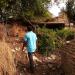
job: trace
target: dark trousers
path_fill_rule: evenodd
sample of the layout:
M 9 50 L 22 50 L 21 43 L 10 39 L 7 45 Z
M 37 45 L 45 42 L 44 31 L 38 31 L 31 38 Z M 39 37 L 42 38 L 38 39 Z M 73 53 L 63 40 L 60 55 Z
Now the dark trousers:
M 29 63 L 30 67 L 30 71 L 33 72 L 34 72 L 34 65 L 33 56 L 33 52 L 28 52 Z

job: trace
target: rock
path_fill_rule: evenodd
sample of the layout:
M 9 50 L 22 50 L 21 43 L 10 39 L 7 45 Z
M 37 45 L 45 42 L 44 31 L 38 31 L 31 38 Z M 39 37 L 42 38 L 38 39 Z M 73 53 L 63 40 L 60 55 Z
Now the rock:
M 42 62 L 40 59 L 33 55 L 33 60 L 39 62 L 43 63 Z
M 24 71 L 26 71 L 26 68 L 24 68 Z
M 15 53 L 15 50 L 14 49 L 10 50 Z
M 43 71 L 43 75 L 46 75 L 45 71 L 44 73 Z
M 16 51 L 20 51 L 20 47 L 16 47 L 15 49 Z
M 69 42 L 71 41 L 66 41 L 67 44 L 71 43 Z
M 49 57 L 48 56 L 48 60 L 51 60 L 53 58 Z
M 52 64 L 48 64 L 48 67 L 51 68 L 54 66 Z
M 54 61 L 56 59 L 56 55 L 52 54 L 51 53 L 51 57 Z

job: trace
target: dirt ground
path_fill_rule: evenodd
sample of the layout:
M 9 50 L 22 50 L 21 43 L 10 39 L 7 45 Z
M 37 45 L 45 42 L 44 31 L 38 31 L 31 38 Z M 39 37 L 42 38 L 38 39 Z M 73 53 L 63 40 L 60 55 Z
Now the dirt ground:
M 16 63 L 17 71 L 18 74 L 16 75 L 75 75 L 75 68 L 74 70 L 75 66 L 74 68 L 75 63 L 74 65 L 75 61 L 75 50 L 74 52 L 75 48 L 75 41 L 74 40 L 70 42 L 65 44 L 63 47 L 58 50 L 57 50 L 50 55 L 49 57 L 45 57 L 40 54 L 39 54 L 37 51 L 35 55 L 37 58 L 38 59 L 41 61 L 34 60 L 35 66 L 35 72 L 32 74 L 30 73 L 29 68 L 29 64 L 27 63 L 29 63 L 26 50 L 23 51 L 23 53 L 20 49 L 18 52 L 16 48 L 15 55 L 15 59 Z M 15 47 L 19 47 L 23 44 L 19 43 L 16 45 L 20 45 Z
M 50 57 L 45 57 L 40 54 L 37 52 L 35 54 L 36 58 L 34 58 L 35 68 L 35 70 L 34 74 L 31 74 L 34 75 L 61 75 L 62 73 L 61 68 L 60 70 L 61 66 L 61 59 L 59 55 L 57 54 L 51 54 Z M 25 48 L 23 52 L 21 49 L 22 45 L 22 43 L 16 43 L 14 42 L 13 44 L 9 43 L 12 48 L 12 49 L 14 56 L 16 66 L 17 70 L 17 72 L 18 74 L 16 75 L 31 75 L 29 68 L 29 63 L 27 55 L 27 51 Z
M 75 40 L 72 40 L 71 42 L 65 45 L 61 48 L 61 55 L 62 61 L 61 61 L 63 65 L 62 65 L 65 72 L 65 75 L 75 75 Z
M 11 48 L 13 53 L 14 59 L 16 65 L 17 71 L 17 75 L 62 75 L 62 70 L 60 69 L 61 67 L 61 59 L 59 53 L 57 54 L 52 54 L 48 57 L 43 56 L 37 52 L 36 52 L 34 56 L 35 56 L 34 60 L 35 66 L 35 72 L 32 74 L 30 73 L 29 68 L 29 63 L 27 55 L 27 51 L 25 48 L 23 52 L 22 49 L 21 51 L 23 43 L 22 42 L 23 37 L 25 33 L 24 29 L 25 30 L 26 29 L 22 26 L 20 26 L 14 25 L 13 27 L 9 26 L 7 26 L 7 32 L 8 30 L 7 34 L 8 33 L 6 40 L 6 41 L 9 45 Z M 18 34 L 18 38 L 17 36 Z
M 33 73 L 34 74 L 30 73 L 29 68 L 29 63 L 27 55 L 27 51 L 25 47 L 24 51 L 21 50 L 22 48 L 23 43 L 22 42 L 23 37 L 25 33 L 25 28 L 21 26 L 22 27 L 15 25 L 12 27 L 8 26 L 7 29 L 8 27 L 7 32 L 8 30 L 7 34 L 8 33 L 6 38 L 5 38 L 7 43 L 10 47 L 13 53 L 14 61 L 16 66 L 17 72 L 17 74 L 16 75 L 75 75 L 74 70 L 75 66 L 74 68 L 75 63 L 74 65 L 75 58 L 74 60 L 75 56 L 74 54 L 75 50 L 74 52 L 75 48 L 75 41 L 73 41 L 67 44 L 61 48 L 60 49 L 59 51 L 58 48 L 55 52 L 51 53 L 49 57 L 42 56 L 40 53 L 36 52 L 34 56 L 36 56 L 36 58 L 34 58 L 35 68 L 35 72 Z M 17 36 L 18 34 L 18 38 Z

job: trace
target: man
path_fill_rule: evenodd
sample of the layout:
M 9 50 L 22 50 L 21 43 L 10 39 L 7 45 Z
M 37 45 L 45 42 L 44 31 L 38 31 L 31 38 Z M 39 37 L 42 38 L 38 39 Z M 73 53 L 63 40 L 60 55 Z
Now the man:
M 31 26 L 27 26 L 27 30 L 28 30 L 24 37 L 24 42 L 22 50 L 23 50 L 23 49 L 26 43 L 27 45 L 28 57 L 29 57 L 30 69 L 31 72 L 34 72 L 34 68 L 33 55 L 35 53 L 36 49 L 36 45 L 37 37 L 35 33 L 33 31 L 33 27 Z

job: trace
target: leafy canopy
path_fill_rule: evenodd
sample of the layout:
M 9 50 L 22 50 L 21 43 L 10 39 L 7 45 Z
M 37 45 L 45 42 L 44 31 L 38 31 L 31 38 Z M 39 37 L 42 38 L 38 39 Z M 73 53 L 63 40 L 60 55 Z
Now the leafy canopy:
M 69 18 L 69 20 L 75 20 L 75 0 L 68 0 L 67 5 L 67 14 Z
M 17 18 L 21 16 L 26 17 L 32 17 L 36 15 L 38 15 L 43 16 L 47 11 L 47 6 L 49 2 L 50 4 L 50 0 L 0 0 L 0 18 L 3 19 L 1 18 L 6 19 L 10 17 Z

